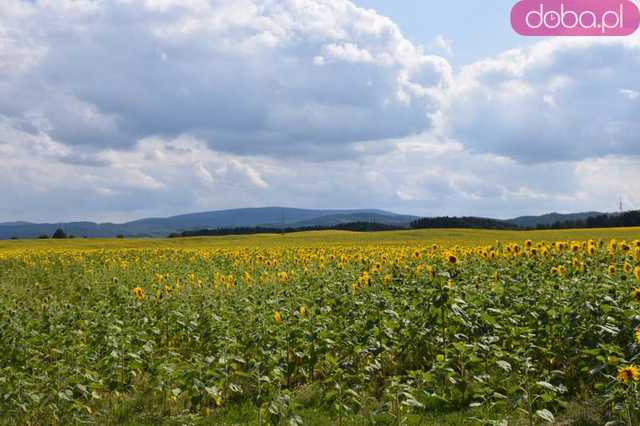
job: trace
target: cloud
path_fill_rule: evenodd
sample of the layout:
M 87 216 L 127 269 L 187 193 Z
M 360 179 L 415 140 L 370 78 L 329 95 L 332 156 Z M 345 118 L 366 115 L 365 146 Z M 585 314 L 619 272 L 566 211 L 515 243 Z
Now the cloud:
M 185 136 L 172 139 L 148 138 L 139 141 L 134 147 L 125 150 L 111 148 L 93 153 L 85 152 L 86 147 L 64 145 L 44 135 L 34 135 L 10 127 L 6 121 L 0 127 L 0 160 L 3 166 L 0 172 L 0 179 L 3 183 L 3 202 L 0 208 L 0 217 L 21 217 L 26 220 L 83 220 L 90 218 L 105 220 L 131 219 L 143 215 L 167 214 L 193 210 L 202 210 L 215 206 L 222 207 L 225 203 L 242 202 L 247 203 L 260 192 L 269 189 L 269 182 L 262 176 L 277 171 L 271 160 L 247 158 L 210 150 L 204 141 Z
M 437 52 L 441 52 L 447 56 L 453 56 L 454 52 L 453 51 L 453 41 L 446 38 L 443 34 L 438 34 L 431 42 L 429 45 L 429 48 Z
M 621 93 L 629 100 L 635 100 L 635 91 L 620 88 L 621 84 L 632 87 L 640 86 L 640 76 L 636 71 L 640 63 L 640 37 L 607 40 L 558 38 L 536 44 L 529 49 L 508 51 L 498 57 L 486 59 L 464 67 L 455 77 L 444 114 L 446 119 L 441 132 L 461 142 L 474 151 L 504 155 L 526 163 L 579 160 L 610 155 L 639 155 L 640 149 L 636 136 L 640 132 L 640 110 L 635 103 L 621 101 Z
M 187 134 L 200 138 L 214 148 L 225 152 L 282 155 L 299 155 L 310 150 L 349 151 L 349 144 L 400 137 L 424 131 L 430 127 L 429 114 L 437 110 L 439 90 L 451 81 L 451 68 L 440 58 L 426 54 L 409 42 L 391 20 L 344 0 L 190 0 L 99 2 L 84 0 L 41 0 L 34 2 L 7 0 L 0 7 L 3 30 L 0 34 L 0 69 L 5 70 L 0 79 L 0 114 L 18 120 L 67 144 L 130 148 L 140 139 L 151 136 L 174 137 Z
M 628 99 L 633 101 L 639 98 L 640 98 L 640 92 L 635 90 L 627 89 L 620 89 L 619 92 Z
M 131 149 L 113 148 L 88 153 L 84 146 L 66 146 L 44 135 L 35 135 L 13 128 L 5 122 L 0 128 L 0 179 L 4 184 L 0 218 L 38 221 L 89 219 L 115 221 L 242 206 L 286 205 L 316 208 L 363 208 L 372 206 L 422 215 L 474 215 L 506 217 L 527 213 L 615 208 L 620 194 L 628 207 L 639 205 L 640 159 L 609 156 L 593 160 L 547 164 L 524 164 L 504 156 L 471 152 L 460 143 L 440 141 L 431 134 L 387 141 L 389 147 L 384 153 L 364 150 L 359 157 L 321 161 L 264 156 L 231 154 L 214 150 L 205 141 L 186 135 L 173 138 L 150 137 L 140 140 Z M 91 161 L 66 161 L 70 158 L 91 158 Z

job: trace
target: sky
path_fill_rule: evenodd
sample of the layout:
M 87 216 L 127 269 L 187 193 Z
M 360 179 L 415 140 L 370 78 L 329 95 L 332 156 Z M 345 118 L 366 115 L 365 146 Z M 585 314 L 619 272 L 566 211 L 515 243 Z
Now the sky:
M 640 208 L 640 34 L 619 38 L 525 38 L 513 33 L 508 20 L 514 1 L 470 2 L 431 2 L 374 0 L 2 0 L 0 10 L 0 221 L 117 221 L 218 209 L 280 205 L 305 208 L 377 208 L 423 216 L 468 215 L 503 218 L 551 212 L 613 211 L 621 198 L 626 209 Z
M 516 0 L 469 1 L 459 2 L 459 5 L 454 5 L 449 2 L 406 0 L 397 1 L 387 0 L 355 0 L 355 5 L 372 10 L 390 18 L 398 25 L 405 37 L 415 44 L 424 46 L 446 57 L 453 66 L 462 66 L 503 52 L 510 49 L 529 46 L 539 39 L 522 37 L 512 30 L 510 24 L 510 11 Z M 443 49 L 442 41 L 446 41 L 450 46 Z

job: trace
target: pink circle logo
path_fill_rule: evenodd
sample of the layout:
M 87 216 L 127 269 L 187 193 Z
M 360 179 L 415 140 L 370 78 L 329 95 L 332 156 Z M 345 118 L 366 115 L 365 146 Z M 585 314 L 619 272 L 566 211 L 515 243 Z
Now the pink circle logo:
M 625 36 L 633 34 L 640 24 L 640 11 L 635 3 L 630 0 L 521 0 L 513 8 L 511 12 L 511 23 L 515 31 L 522 35 L 529 36 Z

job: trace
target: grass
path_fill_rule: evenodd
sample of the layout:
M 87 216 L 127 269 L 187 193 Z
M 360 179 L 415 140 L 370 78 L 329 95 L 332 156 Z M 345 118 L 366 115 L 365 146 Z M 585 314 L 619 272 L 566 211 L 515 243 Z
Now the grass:
M 195 418 L 189 414 L 178 415 L 168 418 L 150 414 L 141 407 L 153 406 L 156 401 L 147 401 L 143 399 L 136 399 L 124 404 L 106 423 L 114 425 L 137 426 L 142 425 L 183 425 L 188 424 L 208 426 L 221 425 L 259 425 L 264 423 L 258 410 L 250 403 L 236 405 L 216 411 L 206 418 Z M 493 412 L 489 409 L 477 408 L 450 412 L 433 410 L 430 414 L 418 415 L 407 415 L 401 424 L 407 426 L 459 426 L 485 424 L 505 424 L 513 426 L 528 425 L 528 421 L 524 415 L 517 413 L 506 414 L 502 411 Z M 321 426 L 338 424 L 338 418 L 324 407 L 316 406 L 313 402 L 320 399 L 317 389 L 301 388 L 298 392 L 296 403 L 299 407 L 296 411 L 306 426 Z M 595 400 L 570 403 L 563 415 L 557 418 L 555 424 L 565 426 L 598 426 L 606 423 Z M 394 425 L 396 420 L 387 414 L 376 412 L 376 407 L 368 407 L 367 414 L 350 415 L 340 419 L 342 424 L 351 426 Z
M 153 406 L 156 401 L 146 401 L 142 399 L 136 399 L 126 403 L 113 413 L 111 418 L 105 420 L 106 424 L 131 426 L 150 425 L 200 425 L 204 426 L 225 425 L 262 425 L 266 423 L 264 417 L 255 406 L 250 403 L 238 404 L 214 412 L 206 418 L 196 417 L 185 413 L 184 415 L 176 414 L 170 417 L 161 417 L 144 410 L 144 406 Z M 300 389 L 296 403 L 300 407 L 295 411 L 305 426 L 320 426 L 340 424 L 354 426 L 387 425 L 391 426 L 398 424 L 395 418 L 373 407 L 368 407 L 365 414 L 350 415 L 340 418 L 325 407 L 317 406 L 311 401 L 304 403 L 306 389 Z M 527 425 L 525 416 L 515 414 L 507 415 L 484 409 L 471 409 L 452 412 L 441 412 L 435 411 L 429 414 L 417 415 L 413 414 L 405 415 L 400 424 L 407 426 L 457 426 L 487 424 L 487 419 L 491 419 L 497 424 L 505 420 L 511 426 Z M 575 414 L 575 418 L 564 417 L 564 425 L 591 426 L 599 423 L 582 423 L 583 413 L 578 407 L 570 414 Z M 318 400 L 319 396 L 314 394 L 313 401 Z M 480 423 L 479 419 L 485 420 Z

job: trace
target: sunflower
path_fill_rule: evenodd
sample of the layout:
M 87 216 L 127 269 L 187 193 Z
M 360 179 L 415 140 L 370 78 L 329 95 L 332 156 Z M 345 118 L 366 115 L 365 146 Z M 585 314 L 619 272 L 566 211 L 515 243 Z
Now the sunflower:
M 634 269 L 634 274 L 637 279 L 640 280 L 640 266 L 639 266 Z
M 635 341 L 639 344 L 640 344 L 640 329 L 637 329 L 634 334 Z
M 132 292 L 135 298 L 139 300 L 143 300 L 145 297 L 144 291 L 142 288 L 138 287 L 132 289 Z
M 389 275 L 385 275 L 384 278 L 384 283 L 385 285 L 389 285 L 391 283 L 392 277 Z
M 610 265 L 608 268 L 608 274 L 613 276 L 614 275 L 616 274 L 617 269 L 615 265 Z
M 282 322 L 282 317 L 280 312 L 279 311 L 275 311 L 274 314 L 274 319 L 277 324 L 281 324 Z
M 632 291 L 632 296 L 636 301 L 640 302 L 640 288 L 637 288 Z
M 447 257 L 448 262 L 452 264 L 456 264 L 458 261 L 458 257 L 453 254 L 448 254 Z
M 427 265 L 425 269 L 427 274 L 432 278 L 436 277 L 435 276 L 435 272 L 434 269 L 431 265 Z
M 305 318 L 306 314 L 306 308 L 303 306 L 301 306 L 299 310 L 299 313 L 301 318 Z
M 629 365 L 629 366 L 618 369 L 617 378 L 620 382 L 627 384 L 630 380 L 637 382 L 640 378 L 640 372 L 635 365 Z
M 280 283 L 287 283 L 289 279 L 289 276 L 287 272 L 283 271 L 284 272 L 278 272 L 277 277 Z

